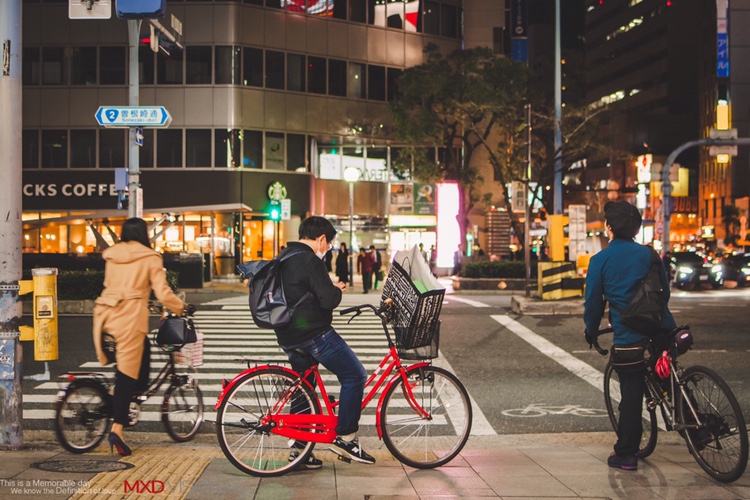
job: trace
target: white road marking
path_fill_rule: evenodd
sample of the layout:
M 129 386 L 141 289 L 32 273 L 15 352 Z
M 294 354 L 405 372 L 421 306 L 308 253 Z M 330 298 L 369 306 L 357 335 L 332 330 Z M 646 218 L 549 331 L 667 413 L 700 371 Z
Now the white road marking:
M 476 307 L 482 308 L 487 307 L 492 307 L 485 303 L 478 301 L 454 295 L 450 295 L 450 300 L 459 302 Z

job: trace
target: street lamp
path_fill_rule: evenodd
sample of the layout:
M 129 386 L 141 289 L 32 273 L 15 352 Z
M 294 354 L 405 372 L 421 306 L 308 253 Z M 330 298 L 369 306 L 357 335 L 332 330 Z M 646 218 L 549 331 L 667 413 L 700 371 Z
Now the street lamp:
M 344 179 L 349 183 L 349 263 L 349 282 L 350 286 L 354 287 L 353 274 L 354 276 L 353 263 L 353 226 L 354 204 L 354 183 L 358 181 L 360 177 L 360 170 L 354 167 L 347 167 L 344 171 Z

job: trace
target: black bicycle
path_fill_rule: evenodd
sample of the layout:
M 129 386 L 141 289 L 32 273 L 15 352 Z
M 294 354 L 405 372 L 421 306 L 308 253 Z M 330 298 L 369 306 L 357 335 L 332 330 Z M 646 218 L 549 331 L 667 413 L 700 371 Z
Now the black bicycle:
M 716 480 L 727 483 L 737 480 L 745 471 L 748 459 L 748 437 L 745 421 L 739 404 L 725 381 L 712 369 L 702 366 L 691 366 L 683 369 L 677 358 L 692 347 L 692 335 L 687 327 L 681 327 L 671 331 L 665 339 L 649 341 L 648 351 L 652 356 L 652 362 L 647 363 L 645 379 L 646 390 L 643 417 L 643 433 L 638 454 L 638 458 L 646 458 L 655 450 L 659 427 L 656 409 L 659 408 L 664 428 L 668 431 L 677 431 L 685 440 L 690 452 L 700 467 Z M 616 433 L 618 429 L 620 392 L 620 386 L 616 371 L 610 359 L 604 373 L 604 389 L 605 401 L 610 421 Z M 593 345 L 600 354 L 607 355 L 609 351 L 601 348 L 596 338 Z M 613 332 L 610 328 L 598 332 L 597 336 Z M 667 355 L 658 360 L 665 351 Z M 656 368 L 658 361 L 662 365 Z
M 110 391 L 114 385 L 114 376 L 108 377 L 103 373 L 70 371 L 57 377 L 70 382 L 59 392 L 55 407 L 54 429 L 58 440 L 65 449 L 73 453 L 85 453 L 97 447 L 108 433 L 112 422 L 112 407 Z M 203 397 L 192 367 L 186 367 L 183 373 L 178 373 L 178 360 L 184 360 L 186 353 L 181 352 L 185 346 L 163 345 L 157 344 L 155 334 L 152 343 L 167 353 L 168 357 L 164 365 L 144 393 L 134 395 L 130 405 L 129 426 L 135 425 L 139 421 L 141 405 L 157 393 L 164 383 L 168 383 L 161 406 L 161 419 L 168 435 L 176 442 L 190 441 L 198 432 L 203 422 L 204 408 Z

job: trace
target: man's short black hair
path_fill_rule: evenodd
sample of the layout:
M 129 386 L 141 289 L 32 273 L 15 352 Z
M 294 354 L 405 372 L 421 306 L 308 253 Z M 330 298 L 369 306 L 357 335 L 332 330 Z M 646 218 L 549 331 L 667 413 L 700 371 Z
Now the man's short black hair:
M 606 224 L 609 225 L 616 238 L 629 239 L 633 239 L 640 229 L 642 222 L 642 217 L 638 209 L 627 201 L 622 200 L 615 202 L 611 201 L 605 204 L 604 208 Z
M 318 238 L 324 234 L 328 243 L 332 242 L 337 232 L 329 220 L 323 217 L 317 216 L 311 216 L 304 220 L 299 227 L 299 240 L 305 239 L 314 240 Z

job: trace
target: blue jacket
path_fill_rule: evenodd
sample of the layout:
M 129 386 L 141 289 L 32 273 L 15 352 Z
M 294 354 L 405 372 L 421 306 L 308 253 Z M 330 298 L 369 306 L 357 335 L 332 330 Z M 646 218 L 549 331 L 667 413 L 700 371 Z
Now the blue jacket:
M 600 321 L 604 314 L 606 301 L 615 306 L 609 308 L 609 318 L 614 331 L 614 345 L 628 345 L 643 341 L 646 337 L 623 325 L 620 320 L 620 310 L 624 310 L 635 293 L 638 283 L 649 271 L 652 260 L 651 248 L 629 240 L 615 238 L 610 242 L 608 247 L 592 257 L 590 261 L 586 279 L 586 290 L 584 320 L 587 330 L 594 335 L 600 327 Z M 662 318 L 661 327 L 667 330 L 677 327 L 674 319 L 665 304 L 665 312 Z M 669 282 L 662 262 L 660 276 L 667 303 L 670 295 Z

